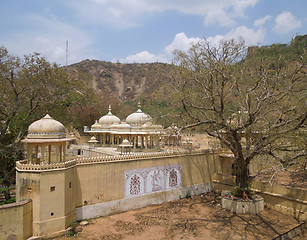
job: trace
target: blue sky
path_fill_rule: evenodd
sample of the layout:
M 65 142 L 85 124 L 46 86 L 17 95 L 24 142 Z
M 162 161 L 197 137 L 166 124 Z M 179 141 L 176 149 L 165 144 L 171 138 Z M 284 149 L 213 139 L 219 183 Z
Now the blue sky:
M 172 53 L 174 49 L 187 50 L 191 44 L 205 38 L 211 42 L 216 43 L 223 39 L 243 37 L 247 45 L 266 45 L 274 43 L 289 43 L 294 36 L 307 34 L 307 0 L 301 0 L 147 0 L 0 0 L 0 44 L 7 48 L 9 52 L 18 56 L 35 52 L 39 52 L 51 62 L 55 62 L 61 65 L 65 65 L 66 39 L 69 44 L 69 50 L 68 63 L 70 64 L 89 59 L 127 63 L 138 62 L 171 62 L 173 57 Z

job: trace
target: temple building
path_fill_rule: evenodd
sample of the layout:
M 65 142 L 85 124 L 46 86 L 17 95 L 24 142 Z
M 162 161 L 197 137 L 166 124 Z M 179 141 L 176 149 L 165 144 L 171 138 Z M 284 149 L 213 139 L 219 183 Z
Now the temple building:
M 138 110 L 134 113 L 130 114 L 125 121 L 121 121 L 118 117 L 112 114 L 111 110 L 111 106 L 109 106 L 109 112 L 98 120 L 91 126 L 90 130 L 85 130 L 85 132 L 95 137 L 98 141 L 97 146 L 102 147 L 119 147 L 125 139 L 128 140 L 132 147 L 132 151 L 136 152 L 149 151 L 155 151 L 159 150 L 160 146 L 160 136 L 162 132 L 163 128 L 161 125 L 154 125 L 152 122 L 152 117 L 142 111 L 139 102 L 138 106 Z

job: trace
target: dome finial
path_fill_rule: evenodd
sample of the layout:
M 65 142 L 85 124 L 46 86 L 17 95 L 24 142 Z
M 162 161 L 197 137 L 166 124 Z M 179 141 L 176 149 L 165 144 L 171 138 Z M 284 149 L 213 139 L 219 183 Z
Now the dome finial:
M 141 107 L 141 103 L 139 99 L 138 104 L 138 109 L 142 108 Z
M 109 103 L 109 113 L 111 113 L 111 105 Z

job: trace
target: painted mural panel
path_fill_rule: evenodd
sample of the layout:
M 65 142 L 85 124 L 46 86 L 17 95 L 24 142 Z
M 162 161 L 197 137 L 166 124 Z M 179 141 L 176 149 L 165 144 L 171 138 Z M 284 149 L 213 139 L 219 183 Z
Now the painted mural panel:
M 176 165 L 161 166 L 149 168 L 135 169 L 125 171 L 125 197 L 129 197 L 137 195 L 147 194 L 166 190 L 174 188 L 178 188 L 181 187 L 181 169 L 182 171 L 181 165 L 178 164 Z

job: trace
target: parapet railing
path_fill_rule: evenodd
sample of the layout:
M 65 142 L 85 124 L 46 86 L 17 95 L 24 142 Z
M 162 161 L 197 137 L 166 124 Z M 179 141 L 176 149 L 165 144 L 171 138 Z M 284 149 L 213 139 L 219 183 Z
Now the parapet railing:
M 158 153 L 142 153 L 126 155 L 107 156 L 97 157 L 84 157 L 76 159 L 77 160 L 77 164 L 93 163 L 102 162 L 108 162 L 133 160 L 151 158 L 155 158 L 166 157 L 183 155 L 183 153 L 175 152 L 160 152 Z
M 76 159 L 75 159 L 68 161 L 59 163 L 43 164 L 31 164 L 27 163 L 27 160 L 24 160 L 16 162 L 16 169 L 19 170 L 25 170 L 38 171 L 49 170 L 67 168 L 76 165 Z
M 51 170 L 67 168 L 72 166 L 86 164 L 101 163 L 108 162 L 129 161 L 141 159 L 149 159 L 165 157 L 183 156 L 192 155 L 198 155 L 211 152 L 209 151 L 195 151 L 191 152 L 169 152 L 147 153 L 142 153 L 127 155 L 106 156 L 96 157 L 82 157 L 76 158 L 72 160 L 60 163 L 42 164 L 27 164 L 27 160 L 23 160 L 16 162 L 16 169 L 23 171 L 38 171 Z

